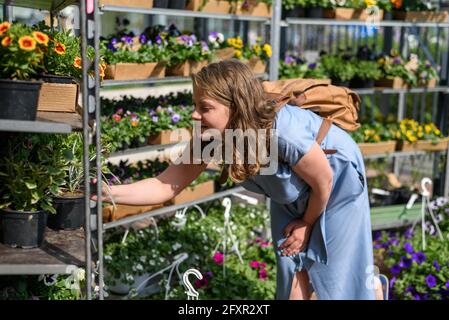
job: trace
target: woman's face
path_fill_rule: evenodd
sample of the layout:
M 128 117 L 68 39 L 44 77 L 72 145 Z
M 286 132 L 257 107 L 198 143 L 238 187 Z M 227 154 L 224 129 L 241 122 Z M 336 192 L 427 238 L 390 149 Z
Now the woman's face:
M 227 127 L 229 121 L 230 115 L 230 109 L 226 106 L 204 95 L 200 89 L 195 89 L 194 87 L 193 94 L 194 110 L 192 114 L 192 119 L 201 122 L 201 133 L 208 129 L 217 129 L 222 135 Z

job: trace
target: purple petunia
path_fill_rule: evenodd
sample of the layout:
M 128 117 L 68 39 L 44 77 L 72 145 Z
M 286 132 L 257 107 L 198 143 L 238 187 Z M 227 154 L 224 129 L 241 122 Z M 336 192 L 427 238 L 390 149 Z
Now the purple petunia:
M 407 253 L 412 254 L 414 253 L 414 250 L 412 245 L 408 242 L 407 241 L 404 245 L 404 249 Z
M 213 277 L 214 276 L 213 272 L 209 271 L 208 272 L 207 271 L 205 275 L 207 279 L 208 277 L 209 279 Z
M 406 257 L 402 256 L 400 259 L 399 267 L 400 266 L 402 268 L 409 268 L 412 264 L 412 259 L 410 259 Z
M 139 38 L 139 42 L 142 44 L 146 44 L 147 40 L 146 36 L 144 35 L 146 34 L 141 34 Z
M 179 123 L 179 121 L 181 118 L 179 114 L 174 114 L 171 119 L 171 120 L 175 125 L 178 121 Z
M 435 266 L 436 271 L 438 271 L 438 273 L 441 269 L 441 268 L 437 260 L 435 259 L 433 263 L 434 268 Z
M 421 252 L 416 252 L 418 253 L 413 253 L 412 256 L 412 260 L 417 262 L 419 264 L 417 265 L 421 265 L 426 259 L 426 255 L 425 254 Z
M 156 123 L 157 121 L 158 123 L 158 116 L 153 116 L 152 119 L 152 121 Z
M 295 58 L 291 56 L 286 56 L 284 60 L 284 63 L 287 64 L 291 64 L 295 62 L 296 62 Z
M 411 228 L 409 228 L 405 231 L 404 236 L 407 239 L 411 239 L 413 235 L 413 229 Z
M 445 283 L 445 286 L 448 290 L 449 288 L 449 280 Z
M 397 264 L 396 264 L 392 266 L 390 270 L 392 274 L 399 274 L 401 271 L 401 267 Z
M 381 231 L 375 231 L 373 235 L 373 239 L 374 241 L 378 241 L 380 240 L 382 235 Z
M 156 39 L 156 43 L 159 45 L 163 44 L 162 43 L 162 37 L 161 39 L 160 35 L 158 35 L 154 38 Z
M 390 280 L 389 284 L 390 288 L 393 288 L 395 284 L 397 279 L 396 277 L 392 277 Z
M 431 274 L 429 274 L 426 278 L 425 280 L 428 287 L 431 288 L 435 287 L 437 283 L 437 279 Z
M 309 69 L 314 70 L 316 67 L 317 66 L 316 63 L 310 63 L 308 66 Z

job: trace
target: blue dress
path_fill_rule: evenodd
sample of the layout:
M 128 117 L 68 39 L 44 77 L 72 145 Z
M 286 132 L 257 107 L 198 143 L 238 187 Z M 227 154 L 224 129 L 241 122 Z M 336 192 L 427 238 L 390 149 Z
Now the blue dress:
M 312 285 L 318 299 L 361 299 L 366 300 L 375 299 L 373 285 L 373 260 L 370 211 L 363 158 L 357 145 L 347 133 L 334 124 L 320 146 L 324 149 L 336 149 L 338 153 L 326 155 L 333 170 L 333 186 L 326 209 L 314 225 L 306 249 L 292 257 L 281 256 L 277 248 L 285 239 L 283 231 L 287 224 L 293 219 L 302 217 L 307 207 L 310 187 L 292 171 L 291 166 L 295 165 L 312 147 L 322 121 L 321 117 L 310 111 L 294 106 L 286 105 L 277 112 L 274 126 L 277 130 L 279 156 L 283 161 L 279 163 L 277 173 L 273 175 L 259 175 L 251 177 L 241 184 L 250 191 L 264 194 L 271 199 L 271 229 L 277 260 L 277 278 L 276 299 L 289 299 L 293 278 L 296 271 L 307 270 Z

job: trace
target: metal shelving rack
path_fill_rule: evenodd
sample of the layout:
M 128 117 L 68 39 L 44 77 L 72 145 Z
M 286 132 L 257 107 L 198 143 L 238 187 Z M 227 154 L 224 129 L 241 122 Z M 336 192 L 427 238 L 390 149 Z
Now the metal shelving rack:
M 98 10 L 95 10 L 96 1 L 92 0 L 81 1 L 75 0 L 0 0 L 0 4 L 3 4 L 4 20 L 11 20 L 10 11 L 10 5 L 49 11 L 51 16 L 69 5 L 79 4 L 81 15 L 81 31 L 83 66 L 82 91 L 83 95 L 83 112 L 82 117 L 76 114 L 38 113 L 36 121 L 0 120 L 0 131 L 13 132 L 56 133 L 67 134 L 75 130 L 83 130 L 84 155 L 85 213 L 85 223 L 84 230 L 64 231 L 58 231 L 46 230 L 46 240 L 40 248 L 30 249 L 18 249 L 0 245 L 0 274 L 70 274 L 74 269 L 85 266 L 87 275 L 92 274 L 93 261 L 95 261 L 92 255 L 93 235 L 96 240 L 98 249 L 95 253 L 101 263 L 102 249 L 101 222 L 92 218 L 102 216 L 91 212 L 101 207 L 101 199 L 96 202 L 90 201 L 91 189 L 89 174 L 90 168 L 99 168 L 100 152 L 99 119 L 100 115 L 97 103 L 99 99 L 99 72 L 94 78 L 88 77 L 88 70 L 90 63 L 83 57 L 87 57 L 87 46 L 91 44 L 98 52 L 99 46 L 99 28 L 95 23 Z M 97 156 L 96 163 L 89 163 L 88 151 L 90 145 L 95 145 Z M 92 299 L 92 280 L 91 276 L 86 276 L 86 283 L 87 299 Z M 98 55 L 95 60 L 95 69 L 99 70 Z M 102 271 L 100 267 L 99 276 L 99 283 L 102 284 Z M 95 229 L 99 235 L 94 236 Z M 100 299 L 104 293 L 100 291 Z M 100 184 L 96 191 L 100 191 Z M 98 172 L 97 178 L 102 173 Z

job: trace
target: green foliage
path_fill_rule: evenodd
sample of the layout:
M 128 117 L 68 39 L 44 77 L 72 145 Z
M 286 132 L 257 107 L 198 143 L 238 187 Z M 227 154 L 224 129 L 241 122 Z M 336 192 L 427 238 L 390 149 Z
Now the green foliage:
M 343 81 L 347 81 L 352 79 L 356 75 L 356 70 L 352 62 L 350 57 L 346 54 L 342 54 L 334 55 L 324 54 L 326 55 L 322 55 L 320 60 L 322 64 L 324 69 L 331 79 L 335 79 Z
M 382 77 L 382 72 L 378 63 L 374 61 L 360 60 L 355 60 L 354 59 L 353 64 L 355 71 L 355 76 L 359 78 L 364 80 L 368 80 L 372 79 L 377 80 Z
M 378 122 L 372 123 L 365 123 L 357 130 L 350 133 L 355 142 L 360 143 L 375 143 L 384 141 L 388 141 L 395 140 L 396 126 L 391 124 L 385 125 Z

